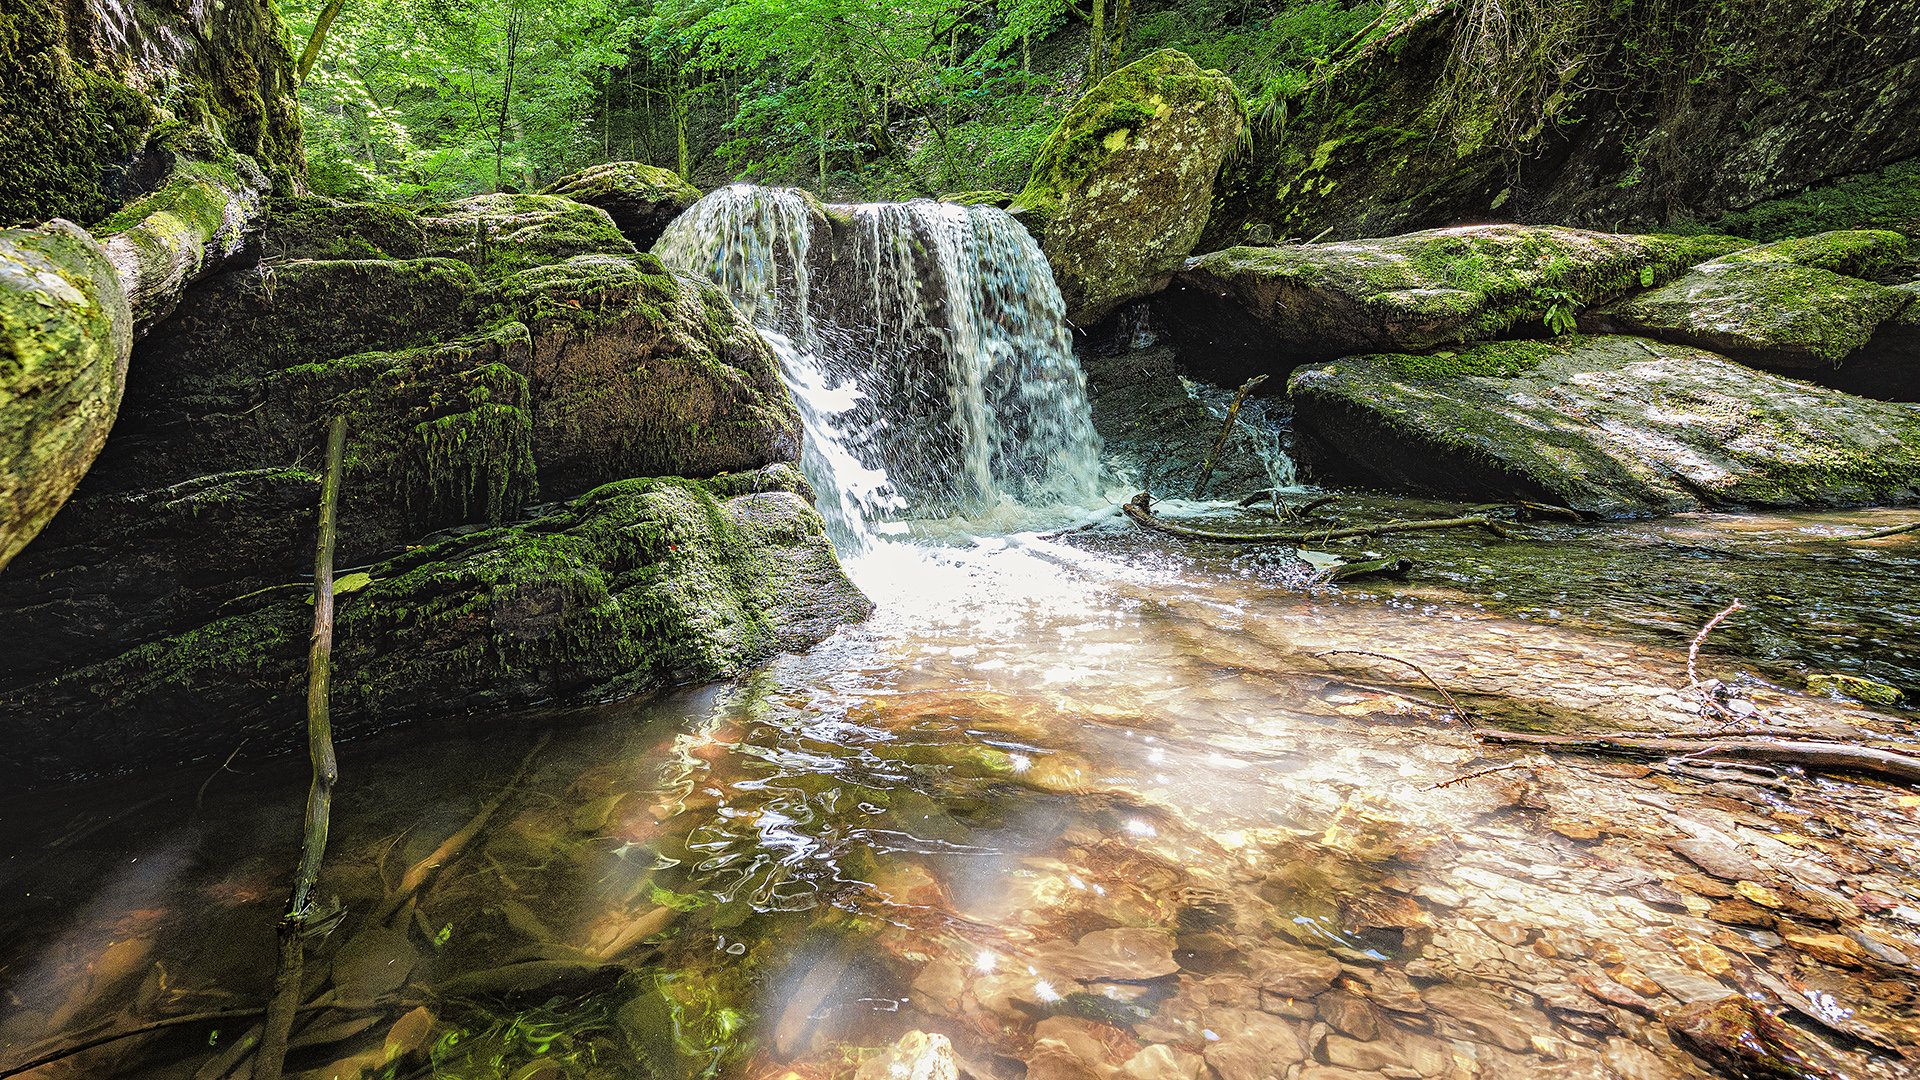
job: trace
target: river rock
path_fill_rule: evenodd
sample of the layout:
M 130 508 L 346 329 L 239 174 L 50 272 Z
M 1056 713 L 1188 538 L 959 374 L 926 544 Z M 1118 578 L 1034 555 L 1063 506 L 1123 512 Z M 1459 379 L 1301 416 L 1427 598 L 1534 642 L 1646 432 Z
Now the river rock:
M 427 208 L 420 216 L 429 255 L 456 258 L 467 262 L 484 276 L 496 277 L 586 254 L 632 255 L 638 249 L 621 233 L 605 210 L 566 198 L 550 195 L 487 194 Z
M 1806 1037 L 1754 1002 L 1740 995 L 1683 1006 L 1665 1017 L 1665 1025 L 1676 1045 L 1700 1058 L 1721 1075 L 1746 1080 L 1831 1080 L 1836 1074 L 1826 1063 L 1826 1055 L 1813 1048 Z
M 668 223 L 699 199 L 701 192 L 670 170 L 631 161 L 601 163 L 559 179 L 544 189 L 541 194 L 561 196 L 604 210 L 624 236 L 642 251 L 651 247 Z
M 1635 288 L 1670 280 L 1693 265 L 1745 243 L 1727 238 L 1623 235 L 1564 228 L 1484 224 L 1344 242 L 1232 248 L 1189 259 L 1160 303 L 1177 344 L 1217 381 L 1230 384 L 1255 373 L 1282 374 L 1299 365 L 1364 352 L 1412 352 L 1544 327 L 1550 316 L 1564 326 L 1582 309 Z
M 1303 999 L 1313 997 L 1328 989 L 1343 971 L 1338 960 L 1326 954 L 1276 943 L 1252 953 L 1248 960 L 1249 974 L 1254 984 L 1265 991 L 1282 997 Z
M 123 394 L 133 339 L 131 308 L 105 252 L 84 230 L 58 219 L 45 227 L 0 230 L 0 568 L 4 568 L 64 504 L 105 443 Z
M 948 1036 L 915 1030 L 903 1035 L 890 1047 L 862 1062 L 855 1074 L 855 1080 L 958 1080 L 959 1068 L 955 1053 Z
M 1178 972 L 1179 966 L 1172 955 L 1174 937 L 1166 931 L 1152 928 L 1119 927 L 1087 933 L 1070 948 L 1044 950 L 1041 960 L 1049 970 L 1079 981 L 1143 981 L 1161 978 Z
M 782 465 L 713 480 L 635 479 L 609 484 L 524 524 L 454 535 L 369 566 L 363 585 L 338 599 L 332 707 L 337 730 L 348 735 L 394 719 L 633 695 L 652 688 L 735 673 L 782 650 L 807 647 L 871 607 L 841 572 L 797 469 Z M 225 752 L 237 738 L 253 735 L 264 748 L 284 743 L 292 730 L 282 721 L 302 693 L 311 608 L 297 588 L 236 599 L 220 617 L 54 680 L 29 685 L 0 696 L 0 713 L 14 718 L 0 776 L 74 761 L 128 761 L 194 752 Z M 231 726 L 209 727 L 209 714 L 231 719 Z
M 1723 257 L 1727 261 L 1777 265 L 1784 264 L 1824 270 L 1860 279 L 1876 279 L 1900 265 L 1907 256 L 1910 244 L 1907 237 L 1901 233 L 1883 229 L 1850 229 L 1830 231 L 1744 248 Z
M 1920 496 L 1920 410 L 1851 396 L 1762 373 L 1699 349 L 1621 336 L 1575 336 L 1556 340 L 1488 343 L 1452 353 L 1361 356 L 1298 370 L 1289 381 L 1306 457 L 1325 473 L 1474 498 L 1516 497 L 1555 502 L 1603 516 L 1658 514 L 1725 506 L 1831 506 L 1910 501 Z
M 1231 1010 L 1220 1010 L 1208 1018 L 1219 1038 L 1209 1042 L 1203 1053 L 1206 1063 L 1221 1080 L 1270 1080 L 1284 1075 L 1288 1068 L 1307 1059 L 1306 1049 L 1292 1024 L 1262 1012 Z
M 1582 326 L 1595 332 L 1635 334 L 1715 351 L 1758 368 L 1787 373 L 1815 372 L 1836 367 L 1869 342 L 1879 328 L 1908 305 L 1910 297 L 1900 291 L 1814 266 L 1734 255 L 1704 263 L 1677 281 L 1599 310 L 1582 320 Z
M 1162 49 L 1109 74 L 1082 96 L 1041 148 L 1027 186 L 1008 209 L 1028 223 L 1052 266 L 1073 323 L 1090 326 L 1123 302 L 1159 290 L 1180 259 L 1192 251 L 1206 224 L 1216 174 L 1242 134 L 1245 118 L 1238 94 L 1225 74 L 1200 68 L 1184 53 Z

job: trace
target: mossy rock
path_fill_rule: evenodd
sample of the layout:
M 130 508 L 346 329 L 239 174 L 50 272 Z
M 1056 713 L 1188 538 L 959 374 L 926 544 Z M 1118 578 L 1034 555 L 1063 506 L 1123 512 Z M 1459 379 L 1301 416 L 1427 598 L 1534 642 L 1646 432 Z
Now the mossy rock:
M 596 701 L 735 674 L 781 650 L 809 647 L 872 609 L 841 571 L 797 469 L 778 467 L 713 480 L 637 479 L 606 485 L 527 523 L 450 537 L 367 568 L 370 583 L 338 599 L 332 708 L 337 729 L 348 736 L 406 718 L 456 715 L 532 704 Z M 305 650 L 312 610 L 299 590 L 262 592 L 215 622 L 136 648 L 61 679 L 32 684 L 0 699 L 0 711 L 32 720 L 12 727 L 11 766 L 56 769 L 89 758 L 107 767 L 228 749 L 235 736 L 252 735 L 277 748 L 294 733 L 284 718 L 304 691 Z M 204 723 L 209 714 L 228 720 L 217 727 Z
M 546 187 L 541 194 L 561 196 L 604 210 L 622 234 L 642 251 L 651 247 L 668 224 L 701 197 L 700 191 L 670 170 L 631 161 L 601 163 L 563 178 Z
M 1071 321 L 1084 326 L 1098 321 L 1120 304 L 1163 288 L 1168 273 L 1193 249 L 1206 224 L 1216 174 L 1245 129 L 1244 109 L 1230 79 L 1216 71 L 1203 71 L 1185 54 L 1168 50 L 1150 54 L 1108 75 L 1084 94 L 1042 146 L 1027 185 L 1009 209 L 1034 231 L 1054 270 Z
M 1602 516 L 1634 516 L 1742 506 L 1801 507 L 1904 503 L 1920 500 L 1920 413 L 1906 406 L 1870 401 L 1754 370 L 1707 351 L 1634 337 L 1577 335 L 1552 341 L 1491 342 L 1436 356 L 1363 355 L 1299 369 L 1288 382 L 1304 458 L 1320 474 L 1479 500 L 1518 498 L 1557 503 Z
M 511 275 L 499 287 L 501 311 L 531 328 L 533 349 L 534 448 L 542 490 L 548 498 L 569 496 L 610 481 L 637 475 L 713 476 L 796 459 L 799 447 L 799 417 L 769 346 L 715 286 L 669 273 L 653 255 L 585 256 Z
M 1190 259 L 1160 303 L 1176 340 L 1187 354 L 1205 358 L 1203 373 L 1221 383 L 1363 352 L 1409 352 L 1517 333 L 1545 333 L 1550 316 L 1563 325 L 1583 309 L 1632 289 L 1667 282 L 1695 264 L 1747 244 L 1737 238 L 1615 234 L 1546 226 L 1486 225 L 1424 231 L 1385 238 L 1274 247 L 1237 247 Z
M 1864 279 L 1872 279 L 1901 265 L 1908 256 L 1909 242 L 1906 236 L 1895 231 L 1862 229 L 1830 231 L 1743 249 L 1724 256 L 1726 261 L 1797 265 Z
M 429 255 L 464 260 L 485 277 L 502 277 L 528 268 L 558 263 L 580 254 L 633 255 L 637 250 L 602 209 L 567 198 L 551 195 L 488 194 L 424 209 L 419 219 L 424 230 Z
M 1771 248 L 1751 249 L 1703 264 L 1680 279 L 1593 313 L 1582 325 L 1604 332 L 1636 334 L 1713 350 L 1753 366 L 1788 373 L 1817 372 L 1835 367 L 1870 341 L 1878 329 L 1908 305 L 1910 296 L 1897 290 L 1791 260 L 1795 252 L 1775 244 Z M 1822 248 L 1803 253 L 1809 258 L 1845 261 L 1853 257 Z M 1785 241 L 1783 245 L 1800 245 L 1806 241 Z
M 413 259 L 426 257 L 425 233 L 414 213 L 390 204 L 345 202 L 310 195 L 273 198 L 259 229 L 260 255 L 269 260 L 298 259 L 314 260 Z
M 50 522 L 104 446 L 123 394 L 132 344 L 132 313 L 106 252 L 83 230 L 67 221 L 56 221 L 42 228 L 0 230 L 0 569 Z
M 1920 237 L 1920 158 L 1912 158 L 1872 171 L 1845 177 L 1723 215 L 1711 223 L 1716 230 L 1768 241 L 1815 234 L 1832 230 L 1875 229 L 1894 230 L 1910 237 Z
M 944 194 L 938 195 L 938 201 L 968 206 L 981 205 L 1006 209 L 1018 199 L 1017 193 L 993 189 L 983 189 Z

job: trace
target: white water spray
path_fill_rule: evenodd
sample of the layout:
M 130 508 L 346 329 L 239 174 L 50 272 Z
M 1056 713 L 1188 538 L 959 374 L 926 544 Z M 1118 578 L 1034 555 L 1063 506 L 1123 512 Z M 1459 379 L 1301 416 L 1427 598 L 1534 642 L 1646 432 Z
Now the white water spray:
M 802 465 L 820 494 L 822 512 L 842 550 L 865 548 L 877 534 L 907 531 L 907 521 L 959 517 L 976 522 L 1003 516 L 1012 508 L 1091 504 L 1096 494 L 1100 448 L 1051 269 L 1026 230 L 1001 210 L 931 202 L 822 207 L 801 191 L 736 185 L 710 194 L 670 225 L 653 250 L 669 267 L 709 278 L 724 288 L 774 346 L 800 408 L 807 436 Z

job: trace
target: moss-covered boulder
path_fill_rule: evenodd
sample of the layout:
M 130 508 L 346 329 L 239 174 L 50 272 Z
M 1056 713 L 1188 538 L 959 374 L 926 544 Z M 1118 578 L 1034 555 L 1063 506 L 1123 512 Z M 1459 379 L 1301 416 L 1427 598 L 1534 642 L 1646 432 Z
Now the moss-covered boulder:
M 601 163 L 563 178 L 546 187 L 541 194 L 561 196 L 604 210 L 622 234 L 641 250 L 649 249 L 669 223 L 701 197 L 700 191 L 670 170 L 631 161 Z
M 1216 173 L 1243 133 L 1245 113 L 1230 79 L 1216 71 L 1201 70 L 1186 54 L 1161 50 L 1119 69 L 1097 83 L 1073 107 L 1041 149 L 1028 184 L 1009 209 L 1028 223 L 1053 267 L 1071 321 L 1084 326 L 1099 320 L 1121 303 L 1159 290 L 1180 259 L 1193 250 L 1206 224 Z
M 716 287 L 668 272 L 653 255 L 585 256 L 511 275 L 500 286 L 501 307 L 531 328 L 535 455 L 545 496 L 564 497 L 613 480 L 636 475 L 711 476 L 796 459 L 799 450 L 800 420 L 769 346 Z
M 132 343 L 132 313 L 106 252 L 83 230 L 69 222 L 56 221 L 43 228 L 0 230 L 0 569 L 35 537 L 66 501 L 103 446 L 122 397 Z
M 1638 0 L 1559 0 L 1487 17 L 1486 5 L 1443 0 L 1398 8 L 1338 50 L 1307 84 L 1266 104 L 1255 119 L 1250 145 L 1223 169 L 1205 247 L 1236 244 L 1252 222 L 1268 225 L 1277 236 L 1350 238 L 1491 219 L 1615 228 L 1710 220 L 1838 178 L 1869 172 L 1920 154 L 1920 35 L 1920 0 L 1657 4 Z M 1814 230 L 1885 218 L 1866 205 L 1836 213 L 1817 202 L 1798 213 Z M 1889 209 L 1902 198 L 1877 197 Z
M 391 204 L 343 202 L 315 195 L 274 197 L 257 233 L 261 257 L 271 260 L 305 259 L 312 260 L 416 259 L 426 256 L 425 233 L 415 213 Z
M 1453 353 L 1359 356 L 1299 369 L 1288 382 L 1304 457 L 1321 474 L 1476 499 L 1516 497 L 1558 503 L 1603 516 L 1634 516 L 1733 506 L 1786 507 L 1902 503 L 1920 500 L 1920 408 L 1872 401 L 1762 373 L 1700 349 L 1624 336 L 1575 336 L 1558 340 L 1484 343 Z
M 1367 351 L 1414 351 L 1508 334 L 1565 328 L 1583 308 L 1633 289 L 1665 282 L 1701 261 L 1746 244 L 1732 238 L 1610 234 L 1563 228 L 1492 225 L 1430 230 L 1385 238 L 1275 247 L 1237 247 L 1190 259 L 1159 303 L 1176 341 L 1191 356 L 1201 357 L 1208 375 L 1224 382 L 1263 372 L 1282 373 L 1299 365 Z
M 1723 257 L 1728 261 L 1774 265 L 1786 264 L 1817 269 L 1864 279 L 1873 279 L 1899 266 L 1907 258 L 1910 242 L 1904 234 L 1890 230 L 1856 229 L 1830 231 L 1741 249 Z
M 1818 374 L 1820 383 L 1852 394 L 1889 401 L 1920 402 L 1920 281 L 1895 286 L 1894 290 L 1909 298 L 1898 314 L 1881 325 L 1867 345 L 1849 357 L 1840 368 Z
M 0 224 L 64 217 L 90 225 L 153 186 L 165 169 L 148 148 L 150 136 L 163 143 L 190 132 L 210 135 L 258 164 L 277 188 L 290 192 L 304 168 L 291 48 L 276 4 L 254 0 L 219 3 L 72 3 L 65 0 L 10 0 L 0 7 L 0 207 Z
M 796 469 L 778 467 L 706 481 L 634 479 L 602 487 L 527 523 L 455 536 L 412 550 L 341 580 L 334 655 L 333 710 L 336 725 L 346 736 L 385 724 L 397 716 L 444 716 L 520 705 L 597 701 L 739 672 L 781 650 L 807 647 L 871 610 L 869 602 L 844 578 Z M 125 652 L 67 677 L 27 685 L 0 697 L 0 711 L 13 716 L 4 771 L 55 770 L 82 756 L 126 765 L 147 755 L 226 752 L 237 734 L 284 746 L 295 729 L 284 720 L 304 691 L 306 639 L 311 619 L 304 586 L 293 583 L 237 601 L 220 619 Z
M 418 218 L 425 233 L 428 255 L 461 259 L 486 277 L 497 277 L 587 254 L 633 255 L 637 250 L 603 210 L 571 199 L 550 195 L 489 194 L 428 208 Z
M 1756 367 L 1789 373 L 1829 371 L 1865 345 L 1881 326 L 1907 306 L 1912 297 L 1897 290 L 1795 261 L 1742 252 L 1703 264 L 1672 283 L 1628 298 L 1589 315 L 1582 324 L 1597 332 L 1634 334 L 1710 349 Z

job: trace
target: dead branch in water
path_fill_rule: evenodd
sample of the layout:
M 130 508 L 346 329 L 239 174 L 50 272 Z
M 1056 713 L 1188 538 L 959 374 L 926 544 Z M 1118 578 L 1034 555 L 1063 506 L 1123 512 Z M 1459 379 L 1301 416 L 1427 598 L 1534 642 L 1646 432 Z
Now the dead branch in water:
M 315 558 L 314 613 L 309 658 L 307 721 L 312 778 L 306 809 L 305 828 L 289 906 L 279 925 L 280 960 L 255 1059 L 254 1080 L 278 1080 L 283 1071 L 289 1036 L 300 1001 L 305 937 L 315 913 L 313 895 L 329 834 L 331 795 L 339 774 L 331 734 L 329 693 L 334 622 L 333 562 L 337 530 L 337 509 L 346 433 L 346 417 L 336 415 L 329 428 Z
M 1203 463 L 1201 471 L 1195 483 L 1192 496 L 1196 500 L 1201 498 L 1214 469 L 1216 460 L 1224 450 L 1245 400 L 1250 393 L 1268 378 L 1264 373 L 1246 381 L 1238 390 L 1229 408 L 1220 434 L 1213 448 Z
M 1460 528 L 1482 528 L 1506 539 L 1513 535 L 1491 519 L 1482 516 L 1406 521 L 1397 520 L 1373 525 L 1300 532 L 1226 532 L 1203 529 L 1171 523 L 1153 514 L 1145 492 L 1122 506 L 1127 517 L 1144 527 L 1177 537 L 1214 542 L 1253 544 L 1280 543 L 1295 545 L 1324 543 L 1342 539 L 1367 538 L 1399 532 Z
M 0 1069 L 0 1080 L 33 1071 L 90 1049 L 142 1035 L 182 1026 L 256 1017 L 266 1011 L 262 1006 L 242 1009 L 212 1011 L 165 1018 L 130 1027 L 92 1036 L 54 1050 L 43 1053 L 21 1064 Z
M 1682 756 L 1698 759 L 1746 760 L 1796 765 L 1815 770 L 1860 773 L 1920 786 L 1920 758 L 1887 749 L 1838 742 L 1752 738 L 1724 741 L 1629 736 L 1559 735 L 1483 730 L 1478 736 L 1488 742 L 1544 746 L 1631 757 Z
M 1837 538 L 1843 542 L 1848 542 L 1881 538 L 1920 531 L 1920 522 L 1913 522 L 1856 535 Z
M 436 849 L 412 865 L 403 875 L 399 885 L 374 917 L 376 922 L 384 922 L 395 914 L 427 884 L 444 867 L 455 861 L 517 789 L 538 755 L 551 739 L 551 733 L 542 736 L 524 758 L 518 770 L 505 786 L 483 805 L 469 822 L 442 842 Z
M 1436 790 L 1448 788 L 1474 779 L 1509 771 L 1535 767 L 1532 762 L 1518 761 L 1480 769 L 1457 776 L 1448 780 L 1429 785 L 1427 790 Z
M 1419 665 L 1399 657 L 1374 651 L 1351 649 L 1329 649 L 1310 654 L 1319 659 L 1334 655 L 1356 655 L 1385 660 L 1403 665 L 1419 673 L 1442 698 L 1455 717 L 1470 732 L 1477 734 L 1479 730 L 1464 707 L 1425 669 Z

